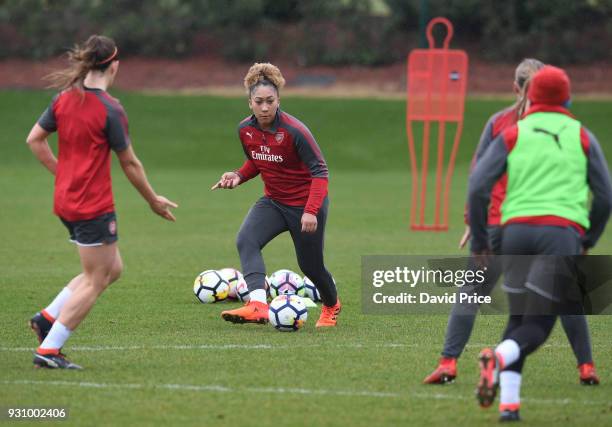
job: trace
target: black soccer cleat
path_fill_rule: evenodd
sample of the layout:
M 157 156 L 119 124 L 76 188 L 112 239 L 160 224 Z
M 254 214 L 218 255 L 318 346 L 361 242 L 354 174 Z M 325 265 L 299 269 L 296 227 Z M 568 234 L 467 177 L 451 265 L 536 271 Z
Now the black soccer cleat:
M 510 422 L 521 421 L 520 415 L 519 414 L 519 410 L 505 410 L 501 412 L 500 413 L 499 422 Z
M 49 354 L 43 355 L 35 351 L 33 361 L 34 367 L 38 368 L 59 369 L 63 369 L 82 370 L 82 367 L 69 361 L 65 357 L 62 353 L 53 354 Z
M 52 326 L 52 322 L 51 322 L 40 313 L 42 312 L 38 312 L 30 319 L 29 324 L 30 328 L 35 332 L 40 345 L 47 336 Z

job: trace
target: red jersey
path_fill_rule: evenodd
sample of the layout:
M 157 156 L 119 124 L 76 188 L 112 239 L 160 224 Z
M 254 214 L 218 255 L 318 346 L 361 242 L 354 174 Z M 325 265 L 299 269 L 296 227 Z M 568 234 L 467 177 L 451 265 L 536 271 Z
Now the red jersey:
M 265 186 L 265 196 L 289 206 L 305 206 L 305 211 L 316 215 L 327 193 L 328 169 L 320 149 L 308 128 L 296 118 L 278 109 L 275 120 L 271 128 L 265 131 L 260 128 L 254 115 L 246 118 L 239 124 L 238 133 L 247 159 L 238 172 L 243 182 L 260 174 Z
M 471 169 L 473 169 L 478 161 L 484 154 L 494 139 L 498 137 L 504 130 L 509 128 L 517 123 L 518 119 L 518 113 L 515 107 L 511 106 L 492 115 L 487 122 L 481 135 L 479 144 L 472 160 Z M 488 226 L 497 226 L 501 225 L 501 206 L 505 198 L 507 185 L 507 176 L 505 172 L 495 184 L 492 190 L 488 216 Z M 466 210 L 466 223 L 467 221 L 467 208 Z
M 82 94 L 76 89 L 70 89 L 56 95 L 50 105 L 38 120 L 38 124 L 48 132 L 58 131 L 58 162 L 55 180 L 54 203 L 54 213 L 65 220 L 70 221 L 87 220 L 114 211 L 114 206 L 110 170 L 110 149 L 117 151 L 125 150 L 130 143 L 127 118 L 121 103 L 103 90 L 86 88 Z

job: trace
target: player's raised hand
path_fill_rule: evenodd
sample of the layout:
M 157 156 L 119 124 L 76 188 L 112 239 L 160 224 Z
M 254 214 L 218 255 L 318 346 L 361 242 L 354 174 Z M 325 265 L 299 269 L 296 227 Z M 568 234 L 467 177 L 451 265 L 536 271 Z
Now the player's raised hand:
M 239 185 L 241 180 L 240 176 L 235 172 L 225 172 L 217 183 L 211 187 L 211 190 L 215 190 L 220 188 L 223 189 L 232 189 Z
M 162 196 L 157 195 L 154 201 L 150 205 L 151 209 L 157 214 L 167 220 L 171 221 L 175 221 L 176 219 L 170 210 L 170 208 L 177 208 L 178 204 L 175 203 Z

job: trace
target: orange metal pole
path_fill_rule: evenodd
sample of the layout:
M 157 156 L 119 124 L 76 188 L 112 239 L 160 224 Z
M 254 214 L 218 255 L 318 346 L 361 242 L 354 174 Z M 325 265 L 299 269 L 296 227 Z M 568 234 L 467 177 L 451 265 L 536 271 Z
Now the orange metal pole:
M 418 196 L 418 170 L 417 166 L 415 150 L 414 145 L 414 138 L 412 130 L 412 120 L 407 120 L 407 127 L 406 127 L 409 144 L 409 148 L 411 163 L 412 187 L 411 203 L 410 220 L 411 228 L 416 229 L 416 211 Z
M 421 189 L 420 222 L 419 226 L 425 226 L 425 221 L 424 217 L 426 202 L 427 179 L 428 175 L 429 148 L 430 120 L 424 121 L 423 138 L 422 166 L 421 181 Z

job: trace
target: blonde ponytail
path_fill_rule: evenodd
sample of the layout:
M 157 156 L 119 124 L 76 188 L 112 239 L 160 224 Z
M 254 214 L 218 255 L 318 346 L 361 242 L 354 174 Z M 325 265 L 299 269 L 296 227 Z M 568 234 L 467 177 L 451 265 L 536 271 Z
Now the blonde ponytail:
M 537 71 L 542 68 L 545 64 L 536 59 L 530 58 L 526 58 L 518 65 L 515 71 L 515 82 L 519 89 L 518 98 L 514 106 L 519 118 L 522 117 L 525 112 L 527 104 L 527 94 L 531 77 Z

